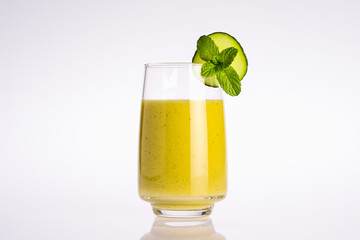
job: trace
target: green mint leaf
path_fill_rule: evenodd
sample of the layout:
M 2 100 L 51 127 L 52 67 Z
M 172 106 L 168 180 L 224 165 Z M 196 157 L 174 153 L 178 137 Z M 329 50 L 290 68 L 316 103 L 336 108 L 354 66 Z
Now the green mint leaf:
M 220 56 L 217 55 L 213 57 L 211 61 L 212 63 L 216 65 L 220 65 L 222 61 L 221 60 Z
M 241 90 L 241 84 L 239 76 L 233 67 L 229 66 L 229 67 L 218 72 L 216 74 L 217 79 L 222 89 L 228 94 L 232 96 L 236 96 L 240 94 Z
M 224 69 L 230 66 L 236 56 L 238 52 L 238 50 L 237 49 L 233 47 L 230 47 L 225 49 L 220 52 L 219 56 L 221 60 L 220 61 L 222 62 L 222 66 Z
M 214 56 L 218 55 L 219 53 L 219 49 L 212 39 L 209 37 L 205 35 L 204 35 L 200 37 L 197 42 L 197 50 L 201 59 L 207 62 L 212 60 Z
M 201 70 L 201 75 L 204 77 L 209 77 L 213 76 L 220 70 L 218 66 L 213 63 L 214 62 L 209 61 L 202 65 Z

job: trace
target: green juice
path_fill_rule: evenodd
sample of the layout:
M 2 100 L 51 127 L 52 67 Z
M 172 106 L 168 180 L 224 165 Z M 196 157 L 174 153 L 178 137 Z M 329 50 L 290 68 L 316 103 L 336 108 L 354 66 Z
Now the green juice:
M 224 115 L 222 100 L 143 100 L 142 104 L 140 134 L 139 167 L 139 194 L 141 198 L 152 203 L 153 207 L 160 207 L 164 209 L 195 209 L 212 206 L 214 202 L 225 197 L 227 185 Z

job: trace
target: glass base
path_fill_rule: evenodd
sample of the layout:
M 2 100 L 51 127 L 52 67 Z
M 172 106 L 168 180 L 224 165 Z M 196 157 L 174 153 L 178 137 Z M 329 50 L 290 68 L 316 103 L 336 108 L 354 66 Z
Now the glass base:
M 212 212 L 213 207 L 212 206 L 200 209 L 188 210 L 175 210 L 163 209 L 156 207 L 153 206 L 153 211 L 155 215 L 164 217 L 183 218 L 190 218 L 206 216 L 211 214 Z

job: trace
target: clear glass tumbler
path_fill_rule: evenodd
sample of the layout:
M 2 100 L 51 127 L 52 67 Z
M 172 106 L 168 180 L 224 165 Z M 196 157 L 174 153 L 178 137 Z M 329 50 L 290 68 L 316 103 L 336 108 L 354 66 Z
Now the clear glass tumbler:
M 227 186 L 226 154 L 224 116 L 222 93 L 221 88 L 207 87 L 200 76 L 201 64 L 183 63 L 160 63 L 158 64 L 146 64 L 141 114 L 139 153 L 139 194 L 142 199 L 151 203 L 153 210 L 156 215 L 171 217 L 196 217 L 210 214 L 215 202 L 225 198 Z

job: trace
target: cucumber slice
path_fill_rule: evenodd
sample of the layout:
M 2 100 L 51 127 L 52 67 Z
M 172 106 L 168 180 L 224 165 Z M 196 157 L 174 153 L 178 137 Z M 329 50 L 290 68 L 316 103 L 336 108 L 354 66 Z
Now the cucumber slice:
M 233 61 L 231 65 L 235 70 L 238 74 L 240 78 L 240 80 L 244 77 L 247 71 L 248 62 L 245 54 L 242 47 L 238 41 L 235 38 L 228 34 L 223 32 L 215 32 L 209 35 L 208 35 L 215 43 L 219 48 L 220 52 L 224 49 L 230 47 L 235 47 L 238 51 L 238 53 Z M 208 77 L 210 78 L 203 78 L 205 85 L 212 87 L 219 87 L 219 84 L 215 77 Z M 195 63 L 204 63 L 206 62 L 202 60 L 199 55 L 196 51 L 193 57 L 192 62 Z

